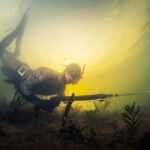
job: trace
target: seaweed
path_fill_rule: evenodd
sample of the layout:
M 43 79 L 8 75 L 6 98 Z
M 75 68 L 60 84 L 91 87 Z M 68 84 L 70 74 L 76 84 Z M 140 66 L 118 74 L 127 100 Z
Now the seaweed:
M 124 106 L 125 111 L 126 112 L 122 113 L 122 118 L 123 116 L 122 120 L 125 122 L 127 131 L 127 142 L 130 144 L 134 144 L 136 141 L 136 137 L 138 137 L 137 135 L 140 127 L 142 123 L 143 119 L 143 114 L 140 110 L 140 106 L 139 105 L 137 106 L 136 107 L 135 102 L 133 102 L 133 104 L 131 106 L 129 105 Z
M 20 92 L 16 91 L 13 98 L 12 99 L 10 103 L 10 117 L 11 121 L 14 121 L 15 119 L 15 117 L 19 111 L 26 103 L 26 102 L 19 93 Z

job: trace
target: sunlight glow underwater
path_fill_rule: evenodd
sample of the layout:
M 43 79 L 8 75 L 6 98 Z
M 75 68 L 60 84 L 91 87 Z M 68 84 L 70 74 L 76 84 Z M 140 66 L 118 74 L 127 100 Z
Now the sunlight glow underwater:
M 29 64 L 32 68 L 36 68 L 40 66 L 44 66 L 63 71 L 63 62 L 78 62 L 82 67 L 85 63 L 87 65 L 84 75 L 84 79 L 80 81 L 76 86 L 72 85 L 67 88 L 66 94 L 70 96 L 73 92 L 77 95 L 85 94 L 106 93 L 122 93 L 149 90 L 150 86 L 148 82 L 150 71 L 148 70 L 150 65 L 149 58 L 150 55 L 148 49 L 150 46 L 149 41 L 149 9 L 150 5 L 148 0 L 126 1 L 122 1 L 118 0 L 105 2 L 102 0 L 98 2 L 94 0 L 91 4 L 89 0 L 86 2 L 76 1 L 76 2 L 64 0 L 64 3 L 44 0 L 42 1 L 38 0 L 35 4 L 29 14 L 28 22 L 22 42 L 22 52 L 19 59 Z M 23 12 L 32 2 L 31 0 L 27 0 L 26 2 L 19 0 L 13 0 L 0 1 L 0 7 L 2 11 L 2 14 L 0 18 L 0 29 L 2 34 L 10 28 L 14 28 L 17 24 L 22 16 Z M 143 95 L 145 96 L 140 96 L 121 98 L 111 104 L 111 110 L 117 110 L 121 109 L 123 105 L 133 101 L 134 100 L 143 106 L 149 106 L 150 104 L 149 100 L 150 95 Z M 82 104 L 87 108 L 93 108 L 93 104 Z

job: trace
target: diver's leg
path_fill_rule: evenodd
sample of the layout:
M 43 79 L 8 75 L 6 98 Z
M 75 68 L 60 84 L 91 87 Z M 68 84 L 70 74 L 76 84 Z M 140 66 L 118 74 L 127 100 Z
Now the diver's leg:
M 1 59 L 2 62 L 4 66 L 8 68 L 13 70 L 17 70 L 18 67 L 22 64 L 24 63 L 22 63 L 14 57 L 12 56 L 14 55 L 9 52 L 7 51 L 4 52 L 3 53 Z
M 5 37 L 0 43 L 0 54 L 1 54 L 6 50 L 6 46 L 7 48 L 11 43 L 17 36 L 21 36 L 23 33 L 24 28 L 26 24 L 27 18 L 26 13 L 21 20 L 21 21 L 15 30 Z
M 15 83 L 19 76 L 18 76 L 19 74 L 17 73 L 20 67 L 22 66 L 26 66 L 28 69 L 28 66 L 24 63 L 18 60 L 14 57 L 13 58 L 12 54 L 7 51 L 4 51 L 2 55 L 2 56 L 1 60 L 3 64 L 2 69 L 2 71 L 9 80 Z
M 3 64 L 3 68 L 2 70 L 4 73 L 8 78 L 14 80 L 12 79 L 16 77 L 13 76 L 13 72 L 17 72 L 15 71 L 22 65 L 24 64 L 16 59 L 16 56 L 13 55 L 15 54 L 11 54 L 11 53 L 7 51 L 7 48 L 11 43 L 14 39 L 22 34 L 23 34 L 23 30 L 25 26 L 27 20 L 27 16 L 25 15 L 24 15 L 21 21 L 16 29 L 11 33 L 4 38 L 0 43 L 0 58 Z
M 16 57 L 20 55 L 20 51 L 21 43 L 24 31 L 27 21 L 27 16 L 25 13 L 24 15 L 17 29 L 17 30 L 19 33 L 16 40 L 16 47 L 13 54 L 15 58 Z

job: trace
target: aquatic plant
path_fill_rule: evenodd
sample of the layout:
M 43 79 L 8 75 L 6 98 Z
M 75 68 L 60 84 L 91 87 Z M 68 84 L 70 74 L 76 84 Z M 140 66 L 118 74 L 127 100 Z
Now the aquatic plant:
M 143 119 L 143 114 L 144 113 L 140 112 L 140 108 L 139 104 L 137 107 L 135 104 L 135 102 L 133 102 L 133 104 L 131 106 L 129 105 L 124 106 L 125 111 L 126 112 L 122 113 L 122 118 L 123 116 L 122 120 L 125 122 L 127 131 L 127 142 L 130 144 L 134 143 L 136 139 L 136 137 L 138 133 L 138 131 Z
M 13 98 L 10 103 L 10 117 L 12 121 L 14 120 L 16 115 L 20 109 L 24 106 L 26 102 L 19 93 L 20 92 L 16 91 Z
M 86 124 L 88 124 L 88 125 L 93 127 L 93 125 L 95 129 L 95 126 L 99 126 L 99 122 L 101 125 L 101 126 L 106 125 L 107 119 L 109 113 L 108 112 L 108 107 L 110 106 L 111 102 L 109 101 L 105 101 L 101 103 L 99 101 L 98 103 L 94 102 L 95 109 L 90 111 L 86 111 L 85 116 L 84 116 Z
M 112 101 L 106 100 L 108 101 L 98 102 L 94 102 L 95 110 L 93 111 L 97 114 L 99 115 L 97 116 L 105 117 L 109 114 L 108 107 L 110 106 L 111 102 Z

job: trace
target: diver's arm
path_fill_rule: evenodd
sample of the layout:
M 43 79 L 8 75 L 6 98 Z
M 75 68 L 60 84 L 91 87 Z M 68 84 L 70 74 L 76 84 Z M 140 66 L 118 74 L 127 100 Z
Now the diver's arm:
M 23 98 L 29 102 L 35 105 L 36 105 L 41 109 L 49 112 L 53 112 L 54 109 L 60 105 L 61 101 L 61 99 L 57 98 L 50 100 L 41 99 L 35 95 L 31 94 L 33 93 L 26 95 L 23 93 L 19 91 Z
M 49 101 L 44 99 L 42 99 L 33 94 L 31 90 L 31 87 L 33 83 L 35 84 L 36 80 L 35 78 L 35 82 L 31 82 L 26 81 L 21 83 L 19 92 L 21 93 L 22 97 L 28 101 L 29 102 L 35 105 L 39 106 L 39 108 L 43 109 L 43 110 L 51 112 L 58 106 L 59 106 L 59 105 L 61 101 L 61 99 L 56 98 Z M 37 81 L 38 83 L 38 80 Z
M 40 74 L 40 70 L 38 70 L 36 71 L 29 76 L 28 77 L 25 81 L 22 81 L 20 85 L 20 92 L 23 97 L 29 102 L 31 102 L 31 103 L 39 106 L 39 108 L 43 109 L 43 110 L 51 112 L 58 106 L 59 106 L 59 105 L 61 101 L 61 99 L 56 97 L 57 98 L 54 98 L 48 101 L 48 100 L 41 99 L 32 93 L 32 86 L 37 84 L 43 81 L 43 79 L 41 75 Z M 63 91 L 58 94 L 62 96 L 64 95 L 64 91 Z

